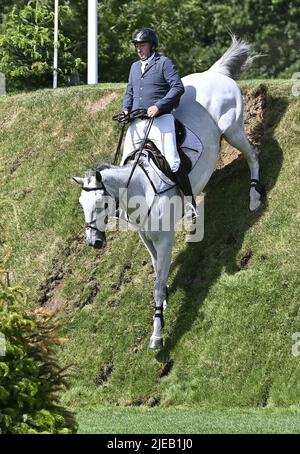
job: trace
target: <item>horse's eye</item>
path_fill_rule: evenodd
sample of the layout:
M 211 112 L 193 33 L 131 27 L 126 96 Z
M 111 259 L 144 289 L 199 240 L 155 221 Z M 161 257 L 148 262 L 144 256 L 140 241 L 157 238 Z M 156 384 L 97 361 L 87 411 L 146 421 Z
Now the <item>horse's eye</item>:
M 104 210 L 105 211 L 108 209 L 109 205 L 107 202 L 104 204 L 104 207 L 100 206 L 102 207 L 96 207 L 96 212 L 99 213 Z

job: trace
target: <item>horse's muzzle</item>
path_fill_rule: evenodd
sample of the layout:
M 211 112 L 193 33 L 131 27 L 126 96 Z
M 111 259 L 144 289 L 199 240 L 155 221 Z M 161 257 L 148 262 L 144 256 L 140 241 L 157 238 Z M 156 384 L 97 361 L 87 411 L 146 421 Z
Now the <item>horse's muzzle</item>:
M 100 249 L 104 248 L 106 244 L 106 241 L 98 240 L 96 240 L 93 246 L 94 246 L 94 248 L 99 250 Z
M 94 247 L 96 249 L 102 249 L 106 244 L 106 236 L 105 232 L 95 231 L 91 232 L 93 233 L 89 232 L 87 235 L 86 241 L 87 245 Z

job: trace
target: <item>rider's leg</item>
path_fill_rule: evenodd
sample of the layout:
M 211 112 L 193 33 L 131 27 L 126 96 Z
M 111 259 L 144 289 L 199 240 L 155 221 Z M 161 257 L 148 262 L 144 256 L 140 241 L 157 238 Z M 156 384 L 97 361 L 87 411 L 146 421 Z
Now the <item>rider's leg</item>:
M 122 159 L 120 165 L 123 165 L 126 159 L 133 151 L 138 149 L 142 142 L 144 138 L 145 132 L 146 120 L 137 119 L 132 122 L 127 131 L 124 142 L 123 152 Z
M 165 157 L 169 165 L 172 172 L 176 172 L 179 168 L 180 164 L 180 158 L 177 149 L 176 140 L 175 125 L 174 118 L 172 114 L 165 114 L 155 118 L 151 129 L 149 135 L 149 139 L 152 140 L 157 147 Z
M 156 118 L 149 136 L 163 153 L 175 177 L 177 183 L 184 196 L 189 198 L 192 202 L 187 202 L 185 206 L 191 213 L 193 219 L 197 218 L 196 204 L 188 174 L 180 163 L 180 159 L 177 148 L 175 126 L 174 117 L 170 114 L 166 114 Z
M 190 180 L 188 174 L 181 164 L 178 170 L 174 174 L 177 183 L 184 196 L 189 199 L 191 200 L 187 202 L 186 203 L 186 208 L 188 208 L 191 212 L 191 216 L 193 220 L 197 217 L 196 204 L 195 198 L 193 194 L 191 185 Z

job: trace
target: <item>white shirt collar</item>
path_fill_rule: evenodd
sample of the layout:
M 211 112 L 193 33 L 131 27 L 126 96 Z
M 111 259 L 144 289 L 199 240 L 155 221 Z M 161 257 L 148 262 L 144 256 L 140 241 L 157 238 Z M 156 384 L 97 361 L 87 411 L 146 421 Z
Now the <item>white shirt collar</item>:
M 155 53 L 154 51 L 153 54 L 149 56 L 147 60 L 141 61 L 141 65 L 142 73 L 144 72 L 146 65 L 149 65 L 152 61 L 154 59 Z

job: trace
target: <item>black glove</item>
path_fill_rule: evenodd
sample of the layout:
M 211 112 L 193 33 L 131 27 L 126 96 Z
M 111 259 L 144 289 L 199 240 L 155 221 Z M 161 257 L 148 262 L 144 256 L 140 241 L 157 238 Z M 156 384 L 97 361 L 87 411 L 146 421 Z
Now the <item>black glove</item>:
M 129 116 L 127 112 L 121 111 L 123 112 L 118 113 L 118 114 L 113 116 L 112 119 L 119 122 L 129 122 Z

